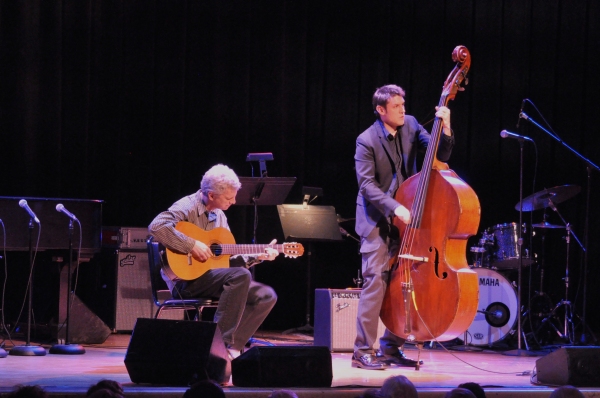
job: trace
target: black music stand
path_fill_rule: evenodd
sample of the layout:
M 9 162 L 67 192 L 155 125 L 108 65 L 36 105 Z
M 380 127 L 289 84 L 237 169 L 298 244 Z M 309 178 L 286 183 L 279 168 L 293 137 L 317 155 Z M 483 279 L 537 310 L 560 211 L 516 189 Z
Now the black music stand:
M 296 180 L 296 177 L 239 177 L 242 187 L 238 192 L 236 198 L 236 205 L 275 205 L 282 204 L 285 200 Z
M 306 306 L 306 324 L 300 327 L 287 330 L 282 333 L 287 334 L 298 331 L 303 332 L 312 332 L 313 328 L 310 324 L 311 270 L 312 242 L 317 241 L 342 241 L 343 239 L 338 225 L 336 212 L 334 207 L 330 206 L 286 205 L 278 205 L 277 207 L 285 238 L 291 240 L 305 241 L 308 242 L 307 258 L 307 283 Z
M 238 177 L 242 185 L 236 196 L 236 205 L 254 205 L 253 239 L 252 243 L 256 243 L 256 234 L 258 218 L 257 217 L 257 205 L 281 205 L 285 200 L 296 180 L 296 177 Z
M 236 205 L 250 205 L 254 206 L 254 211 L 253 234 L 252 243 L 256 244 L 256 235 L 258 220 L 257 205 L 278 205 L 284 202 L 296 180 L 296 177 L 263 177 L 238 177 L 242 185 L 236 196 Z M 251 342 L 267 345 L 273 344 L 256 340 L 251 337 Z M 251 273 L 254 280 L 254 267 L 251 267 Z M 266 169 L 264 173 L 266 176 Z

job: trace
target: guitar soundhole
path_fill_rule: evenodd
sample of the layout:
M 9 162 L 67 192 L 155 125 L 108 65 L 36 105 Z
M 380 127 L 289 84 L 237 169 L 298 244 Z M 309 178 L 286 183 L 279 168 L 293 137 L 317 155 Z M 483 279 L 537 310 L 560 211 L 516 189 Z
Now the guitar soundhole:
M 212 244 L 211 243 L 210 248 L 212 252 L 215 256 L 220 256 L 222 253 L 222 247 L 218 244 Z

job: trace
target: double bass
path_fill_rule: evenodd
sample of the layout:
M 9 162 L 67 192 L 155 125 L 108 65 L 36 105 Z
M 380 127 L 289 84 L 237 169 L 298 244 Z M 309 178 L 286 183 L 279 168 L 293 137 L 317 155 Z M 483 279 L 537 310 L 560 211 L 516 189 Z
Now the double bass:
M 380 315 L 385 326 L 393 333 L 410 341 L 422 342 L 434 340 L 441 341 L 452 340 L 468 329 L 476 314 L 478 303 L 478 275 L 469 268 L 466 258 L 467 239 L 476 234 L 480 219 L 480 204 L 476 194 L 447 164 L 438 160 L 436 155 L 444 125 L 439 117 L 435 119 L 421 171 L 403 182 L 395 194 L 395 199 L 411 211 L 411 221 L 405 225 L 396 217 L 393 222 L 400 230 L 401 240 L 398 255 L 393 257 L 394 264 L 391 268 L 390 277 Z M 445 82 L 439 105 L 444 106 L 464 89 L 461 85 L 465 79 L 470 66 L 470 53 L 466 47 L 457 45 L 452 54 L 453 61 L 457 63 Z

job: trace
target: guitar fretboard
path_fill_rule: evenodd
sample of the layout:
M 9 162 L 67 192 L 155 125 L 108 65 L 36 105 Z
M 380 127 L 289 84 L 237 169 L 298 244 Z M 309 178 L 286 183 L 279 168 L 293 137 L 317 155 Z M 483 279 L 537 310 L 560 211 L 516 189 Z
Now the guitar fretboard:
M 210 248 L 214 255 L 224 255 L 251 254 L 264 253 L 266 248 L 271 248 L 275 249 L 280 253 L 284 252 L 283 245 L 281 244 L 274 245 L 246 244 L 211 244 Z

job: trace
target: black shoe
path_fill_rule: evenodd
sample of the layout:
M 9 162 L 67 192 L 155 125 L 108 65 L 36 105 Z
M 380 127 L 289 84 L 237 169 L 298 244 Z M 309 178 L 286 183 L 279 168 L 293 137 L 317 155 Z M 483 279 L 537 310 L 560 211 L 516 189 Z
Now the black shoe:
M 389 367 L 389 365 L 378 358 L 374 355 L 370 354 L 366 354 L 358 358 L 353 354 L 352 361 L 352 367 L 365 369 L 372 370 L 383 370 Z
M 385 354 L 380 351 L 377 351 L 376 357 L 380 360 L 389 365 L 403 366 L 410 367 L 417 367 L 417 361 L 406 357 L 402 351 L 398 350 L 395 354 Z M 423 360 L 419 360 L 419 365 L 423 364 Z

